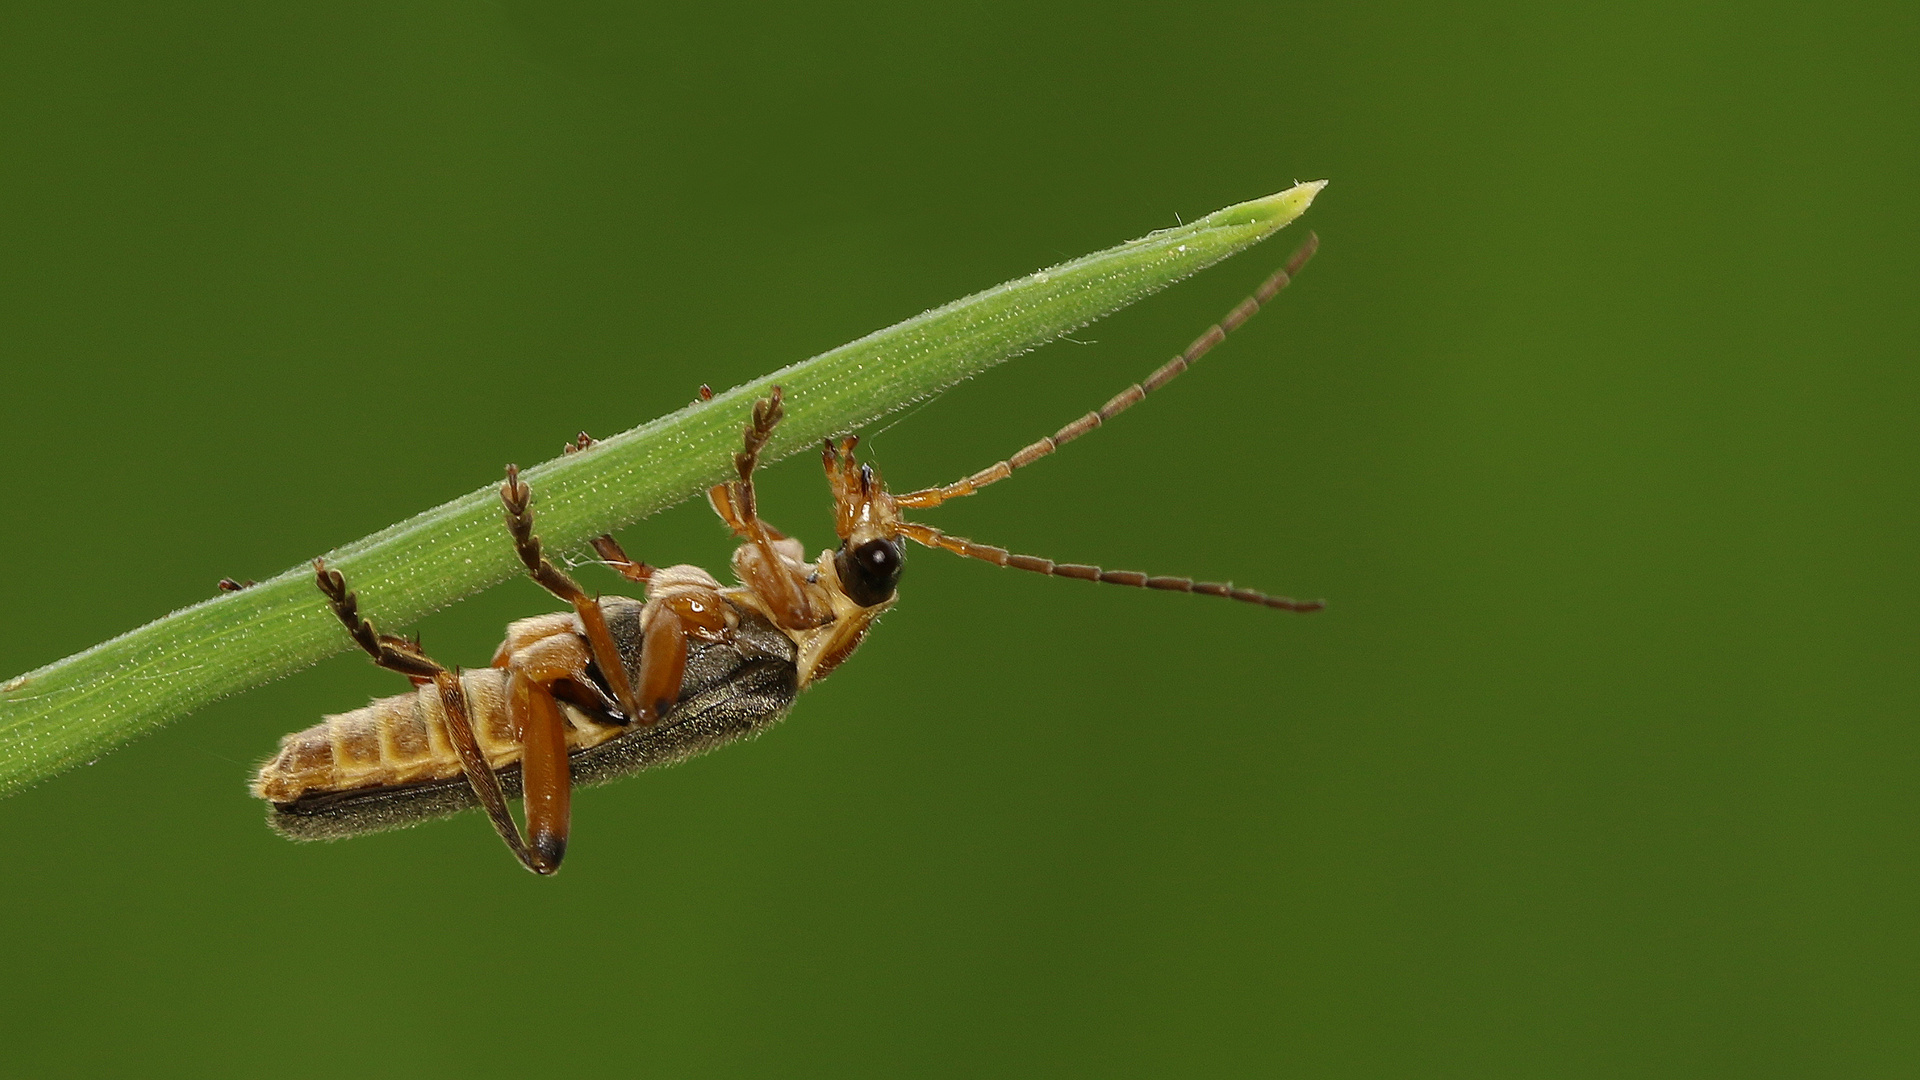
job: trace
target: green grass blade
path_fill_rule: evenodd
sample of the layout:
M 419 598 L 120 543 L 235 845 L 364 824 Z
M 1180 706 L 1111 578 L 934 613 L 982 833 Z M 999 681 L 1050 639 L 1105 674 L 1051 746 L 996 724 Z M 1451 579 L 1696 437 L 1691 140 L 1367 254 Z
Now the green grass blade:
M 941 307 L 606 440 L 589 453 L 557 458 L 524 472 L 536 494 L 539 530 L 551 550 L 563 551 L 690 497 L 726 476 L 751 401 L 777 382 L 785 388 L 787 414 L 766 457 L 770 461 L 856 428 L 1097 319 L 1252 245 L 1304 213 L 1324 182 L 1309 183 L 1020 278 Z M 216 700 L 295 672 L 351 645 L 313 586 L 311 567 L 304 564 L 244 591 L 210 599 L 0 685 L 0 794 L 12 793 Z M 360 592 L 364 607 L 390 631 L 521 572 L 502 523 L 496 487 L 491 485 L 325 555 Z

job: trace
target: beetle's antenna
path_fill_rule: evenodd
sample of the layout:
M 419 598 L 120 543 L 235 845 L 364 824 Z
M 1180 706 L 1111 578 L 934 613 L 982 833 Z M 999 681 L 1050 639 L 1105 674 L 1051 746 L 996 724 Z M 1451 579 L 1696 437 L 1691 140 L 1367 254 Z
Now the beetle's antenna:
M 1054 562 L 1043 558 L 1011 553 L 1003 549 L 948 535 L 935 528 L 920 523 L 900 522 L 896 525 L 901 534 L 923 545 L 994 564 L 1054 576 L 1226 598 L 1267 607 L 1298 612 L 1320 611 L 1327 605 L 1324 600 L 1299 601 L 1289 597 L 1274 596 L 1224 583 L 1196 582 L 1189 578 L 1166 576 L 1150 576 L 1142 572 L 1104 570 L 1098 566 Z
M 980 489 L 1010 476 L 1013 471 L 1051 454 L 1061 446 L 1098 427 L 1171 381 L 1242 325 L 1285 288 L 1318 249 L 1318 235 L 1311 233 L 1282 267 L 1178 355 L 1154 371 L 1147 378 L 1116 395 L 1097 410 L 1089 412 L 1065 426 L 1051 436 L 1040 439 L 1006 459 L 954 483 L 893 496 L 898 506 L 919 509 L 935 507 L 950 499 L 974 494 Z

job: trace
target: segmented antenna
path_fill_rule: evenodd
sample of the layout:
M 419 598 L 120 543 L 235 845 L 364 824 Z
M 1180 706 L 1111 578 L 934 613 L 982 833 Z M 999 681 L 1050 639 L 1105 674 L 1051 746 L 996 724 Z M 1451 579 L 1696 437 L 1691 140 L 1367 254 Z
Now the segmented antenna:
M 991 484 L 1009 477 L 1014 470 L 1029 465 L 1108 421 L 1174 379 L 1252 317 L 1288 284 L 1314 254 L 1319 244 L 1316 234 L 1311 233 L 1282 267 L 1178 355 L 1154 371 L 1143 381 L 1130 386 L 1099 408 L 1080 417 L 1053 434 L 1029 445 L 1012 456 L 955 483 L 894 496 L 897 506 L 919 509 L 936 507 L 949 499 L 970 495 Z
M 1319 611 L 1326 607 L 1325 600 L 1300 601 L 1289 597 L 1268 595 L 1255 590 L 1235 587 L 1228 583 L 1196 582 L 1188 578 L 1168 576 L 1151 576 L 1141 572 L 1105 570 L 1094 565 L 1058 563 L 1042 558 L 1011 553 L 1003 549 L 948 535 L 935 528 L 918 523 L 900 522 L 897 526 L 901 534 L 923 545 L 992 564 L 1054 576 L 1153 589 L 1220 597 L 1277 609 L 1299 612 Z

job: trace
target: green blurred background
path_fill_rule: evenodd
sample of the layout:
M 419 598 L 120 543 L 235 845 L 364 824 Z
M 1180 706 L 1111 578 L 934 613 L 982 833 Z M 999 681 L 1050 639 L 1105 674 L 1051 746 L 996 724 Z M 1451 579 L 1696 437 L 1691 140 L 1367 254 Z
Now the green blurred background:
M 579 798 L 571 859 L 552 882 L 519 871 L 479 817 L 323 847 L 271 835 L 243 783 L 281 734 L 400 687 L 354 655 L 229 701 L 0 805 L 0 1073 L 11 1075 L 1315 1076 L 1909 1076 L 1920 1070 L 1920 730 L 1916 730 L 1916 182 L 1920 180 L 1920 14 L 1904 5 L 1091 5 L 737 5 L 700 13 L 599 3 L 15 4 L 0 15 L 0 452 L 7 464 L 0 676 L 28 670 L 209 595 L 221 575 L 262 578 L 544 457 L 580 428 L 606 434 L 1000 280 L 1313 177 L 1333 181 L 1306 219 L 1325 247 L 1283 303 L 1150 405 L 939 522 L 1014 550 L 1331 598 L 1315 618 L 1033 577 L 919 553 L 880 632 L 765 740 Z M 996 459 L 1143 375 L 1249 290 L 1299 237 L 1277 241 L 913 412 L 870 444 L 896 483 L 941 483 Z M 553 605 L 515 581 L 417 627 L 443 660 L 483 663 L 507 621 Z M 722 567 L 730 545 L 707 511 L 689 504 L 623 534 L 636 555 Z M 816 544 L 831 534 L 816 464 L 778 465 L 762 488 L 768 516 Z

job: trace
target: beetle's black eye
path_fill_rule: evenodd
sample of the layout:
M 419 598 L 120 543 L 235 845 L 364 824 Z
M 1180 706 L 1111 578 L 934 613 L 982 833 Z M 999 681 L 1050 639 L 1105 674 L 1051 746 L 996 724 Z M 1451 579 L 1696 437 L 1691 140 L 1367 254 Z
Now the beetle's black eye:
M 887 539 L 874 539 L 850 550 L 843 544 L 836 554 L 836 569 L 846 594 L 856 603 L 864 607 L 870 607 L 887 601 L 894 595 L 903 564 L 902 552 L 896 544 Z

